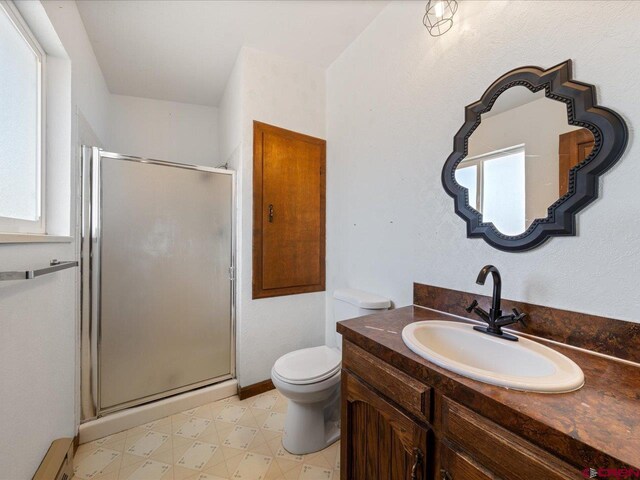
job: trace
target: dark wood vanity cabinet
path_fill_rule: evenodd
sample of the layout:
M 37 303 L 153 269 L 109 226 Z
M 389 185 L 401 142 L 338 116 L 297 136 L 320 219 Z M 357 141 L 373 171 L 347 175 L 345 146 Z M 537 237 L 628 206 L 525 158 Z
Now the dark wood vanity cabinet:
M 429 444 L 429 428 L 414 421 L 395 406 L 347 372 L 343 372 L 342 381 L 343 395 L 341 461 L 341 475 L 343 479 L 358 480 L 387 479 L 427 480 L 427 451 Z
M 572 467 L 544 450 L 451 399 L 348 341 L 343 342 L 341 480 L 490 480 L 529 480 L 533 479 L 560 480 L 584 478 L 579 469 Z

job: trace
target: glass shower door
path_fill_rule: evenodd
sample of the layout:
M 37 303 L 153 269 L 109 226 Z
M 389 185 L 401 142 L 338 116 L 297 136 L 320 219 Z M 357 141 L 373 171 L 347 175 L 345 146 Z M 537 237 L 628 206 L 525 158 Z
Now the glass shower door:
M 225 379 L 232 376 L 232 313 L 233 211 L 234 177 L 230 172 L 133 158 L 101 152 L 92 159 L 92 221 L 94 225 L 94 249 L 91 262 L 94 279 L 94 311 L 98 313 L 97 365 L 98 373 L 98 414 L 117 410 Z

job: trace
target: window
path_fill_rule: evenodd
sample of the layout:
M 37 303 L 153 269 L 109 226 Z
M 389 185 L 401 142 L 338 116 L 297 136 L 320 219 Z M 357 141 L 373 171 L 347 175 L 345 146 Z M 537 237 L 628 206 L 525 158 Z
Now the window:
M 45 54 L 12 3 L 7 1 L 0 1 L 0 233 L 20 233 L 45 234 L 44 213 L 44 127 L 44 93 L 43 82 Z
M 527 227 L 525 189 L 525 148 L 524 144 L 462 160 L 456 171 L 456 181 L 462 186 L 469 190 L 469 205 L 473 208 L 482 213 L 483 222 L 492 222 L 499 231 L 507 235 L 517 235 L 525 231 Z

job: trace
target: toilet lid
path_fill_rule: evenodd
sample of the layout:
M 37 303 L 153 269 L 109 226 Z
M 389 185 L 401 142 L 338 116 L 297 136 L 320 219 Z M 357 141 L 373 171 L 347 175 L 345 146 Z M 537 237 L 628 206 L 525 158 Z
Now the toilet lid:
M 320 346 L 294 351 L 286 354 L 278 359 L 273 367 L 276 374 L 287 382 L 297 384 L 313 383 L 321 381 L 334 375 L 341 368 L 341 356 L 338 350 L 325 346 Z

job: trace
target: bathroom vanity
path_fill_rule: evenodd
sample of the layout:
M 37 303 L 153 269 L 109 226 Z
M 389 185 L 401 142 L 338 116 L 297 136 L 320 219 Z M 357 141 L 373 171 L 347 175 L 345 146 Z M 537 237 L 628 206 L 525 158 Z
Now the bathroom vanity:
M 640 468 L 640 366 L 540 339 L 535 339 L 572 359 L 583 369 L 585 385 L 577 391 L 560 394 L 547 394 L 522 392 L 482 383 L 441 368 L 415 354 L 405 346 L 401 337 L 402 328 L 413 322 L 429 320 L 466 321 L 450 314 L 416 305 L 338 323 L 338 331 L 343 337 L 341 476 L 343 480 L 408 479 L 466 480 L 509 479 L 519 480 L 546 479 L 552 480 L 589 478 L 589 467 L 602 475 L 592 478 L 616 478 L 612 470 L 608 475 L 603 469 Z M 627 338 L 630 343 L 637 341 L 635 325 L 620 322 L 630 329 Z M 422 303 L 441 308 L 441 299 Z

